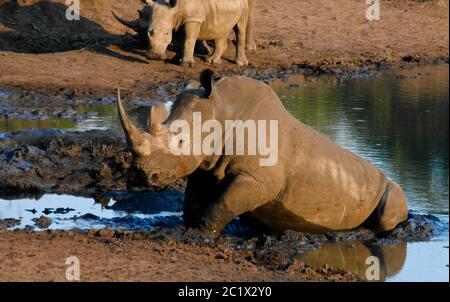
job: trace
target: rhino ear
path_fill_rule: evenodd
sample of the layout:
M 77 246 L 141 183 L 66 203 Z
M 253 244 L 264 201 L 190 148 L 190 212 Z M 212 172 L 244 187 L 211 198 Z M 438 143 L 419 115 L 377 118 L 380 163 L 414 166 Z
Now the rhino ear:
M 158 103 L 151 107 L 148 119 L 148 131 L 150 134 L 154 134 L 158 133 L 161 129 L 161 124 L 168 118 L 169 114 L 169 112 L 166 107 L 163 103 Z
M 141 3 L 142 1 L 145 5 L 146 4 L 151 7 L 153 5 L 153 1 L 151 0 L 141 0 Z
M 169 6 L 170 8 L 174 8 L 177 4 L 177 0 L 170 0 L 169 2 Z
M 189 80 L 183 83 L 182 91 L 192 89 L 197 89 L 201 87 L 201 83 L 198 81 L 194 79 L 190 80 Z
M 210 69 L 206 69 L 202 71 L 200 75 L 200 82 L 205 91 L 206 97 L 207 98 L 211 98 L 211 97 L 214 93 L 214 78 L 213 80 L 214 72 Z

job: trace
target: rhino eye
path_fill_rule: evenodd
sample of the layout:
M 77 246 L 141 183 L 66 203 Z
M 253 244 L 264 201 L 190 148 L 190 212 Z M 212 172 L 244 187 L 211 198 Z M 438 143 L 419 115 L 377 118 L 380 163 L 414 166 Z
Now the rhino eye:
M 180 139 L 178 143 L 178 147 L 181 148 L 183 146 L 184 140 L 182 139 Z

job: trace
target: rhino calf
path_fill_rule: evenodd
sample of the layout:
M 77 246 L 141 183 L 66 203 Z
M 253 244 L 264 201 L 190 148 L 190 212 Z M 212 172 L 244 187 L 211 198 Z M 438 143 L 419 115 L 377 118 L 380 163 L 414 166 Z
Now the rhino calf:
M 184 217 L 187 226 L 197 226 L 205 231 L 217 234 L 235 217 L 246 214 L 265 226 L 275 230 L 291 229 L 298 231 L 318 232 L 348 230 L 364 225 L 379 231 L 391 230 L 407 218 L 407 201 L 401 188 L 374 165 L 337 145 L 328 138 L 299 121 L 286 110 L 273 90 L 265 83 L 241 76 L 227 77 L 214 81 L 212 71 L 206 70 L 200 75 L 200 82 L 193 82 L 178 94 L 170 113 L 161 102 L 150 109 L 148 132 L 139 130 L 129 121 L 118 93 L 118 113 L 137 168 L 142 171 L 147 183 L 152 186 L 163 188 L 181 178 L 188 177 L 185 195 Z M 178 134 L 172 132 L 172 126 L 178 121 L 186 121 L 191 130 L 195 123 L 194 114 L 201 114 L 203 120 L 217 121 L 223 130 L 227 121 L 278 121 L 278 160 L 272 165 L 262 167 L 260 160 L 262 156 L 257 154 L 236 155 L 226 152 L 219 143 L 219 153 L 173 154 L 172 149 L 173 143 L 194 145 L 194 141 L 179 139 Z M 228 138 L 225 133 L 220 133 L 223 142 L 236 139 L 236 131 Z M 258 136 L 272 143 L 271 135 L 258 131 Z M 209 133 L 201 133 L 205 138 Z

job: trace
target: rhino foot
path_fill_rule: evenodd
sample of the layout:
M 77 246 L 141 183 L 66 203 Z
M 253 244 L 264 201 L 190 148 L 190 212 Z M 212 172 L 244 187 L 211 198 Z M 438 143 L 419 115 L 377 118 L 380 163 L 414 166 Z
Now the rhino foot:
M 245 50 L 252 51 L 253 51 L 257 49 L 256 43 L 253 41 L 248 43 L 247 43 L 245 48 L 247 49 Z
M 247 66 L 249 62 L 248 61 L 246 57 L 241 57 L 236 59 L 236 64 L 239 66 Z
M 208 57 L 207 56 L 206 60 L 208 63 L 218 65 L 222 63 L 222 61 L 220 57 L 219 58 L 212 56 Z
M 180 63 L 180 66 L 186 67 L 190 67 L 191 68 L 195 66 L 195 63 L 192 61 L 186 61 L 182 60 Z

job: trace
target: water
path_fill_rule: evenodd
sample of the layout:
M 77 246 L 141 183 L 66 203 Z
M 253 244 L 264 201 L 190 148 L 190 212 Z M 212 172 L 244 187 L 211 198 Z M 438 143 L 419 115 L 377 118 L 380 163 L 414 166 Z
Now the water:
M 96 114 L 95 115 L 79 122 L 75 122 L 69 119 L 62 119 L 52 116 L 43 120 L 21 119 L 0 119 L 0 132 L 9 132 L 18 131 L 31 128 L 33 129 L 42 128 L 55 128 L 69 130 L 76 130 L 83 131 L 93 129 L 119 128 L 120 124 L 116 117 L 116 110 L 115 106 L 103 104 L 97 104 L 93 105 L 85 105 L 76 107 L 76 113 L 93 112 Z
M 51 219 L 51 223 L 48 229 L 67 230 L 74 228 L 86 229 L 110 227 L 115 229 L 134 230 L 139 228 L 148 229 L 158 225 L 174 222 L 181 223 L 183 194 L 172 190 L 167 190 L 161 193 L 151 192 L 132 193 L 128 192 L 117 192 L 97 194 L 93 196 L 84 197 L 68 195 L 46 194 L 10 200 L 0 200 L 0 220 L 4 219 L 13 218 L 20 220 L 16 225 L 10 227 L 10 229 L 30 229 L 39 230 L 35 220 L 43 215 Z M 174 216 L 175 220 L 165 221 L 168 216 Z
M 448 160 L 449 126 L 449 73 L 448 65 L 422 67 L 400 72 L 395 75 L 376 78 L 345 80 L 326 78 L 302 81 L 300 87 L 287 89 L 277 83 L 274 87 L 288 110 L 301 121 L 328 135 L 337 143 L 374 163 L 403 188 L 408 198 L 410 207 L 414 212 L 434 214 L 448 223 L 449 203 Z M 325 245 L 304 255 L 305 261 L 314 267 L 326 263 L 352 271 L 364 278 L 367 267 L 366 260 L 368 256 L 377 256 L 381 261 L 380 281 L 448 281 L 449 240 L 448 233 L 429 242 L 407 243 L 387 246 L 374 250 L 365 246 L 360 242 Z M 144 213 L 138 208 L 126 211 L 110 208 L 115 204 L 98 205 L 94 199 L 69 196 L 44 195 L 41 200 L 0 201 L 0 218 L 24 217 L 19 227 L 35 224 L 31 219 L 39 217 L 46 208 L 70 207 L 75 210 L 65 214 L 48 214 L 56 221 L 50 228 L 93 227 L 88 221 L 66 219 L 76 215 L 89 213 L 99 216 L 99 226 L 110 225 L 119 227 L 124 224 L 108 224 L 113 218 L 125 218 L 114 222 L 123 222 L 132 216 L 133 225 L 146 227 L 145 219 L 164 217 L 171 213 L 179 216 L 180 212 L 174 208 L 170 210 L 161 208 L 150 213 Z M 78 108 L 87 111 L 92 110 L 99 112 L 96 116 L 79 123 L 60 125 L 57 120 L 48 124 L 33 124 L 29 121 L 8 121 L 9 126 L 0 120 L 0 133 L 27 127 L 59 127 L 72 130 L 103 129 L 119 126 L 114 105 L 101 105 L 96 107 Z M 148 107 L 140 107 L 130 111 L 131 118 L 144 128 L 148 114 Z M 33 208 L 38 212 L 34 213 L 25 210 Z
M 417 69 L 406 72 L 407 78 L 389 77 L 343 81 L 339 83 L 333 82 L 318 83 L 295 89 L 278 90 L 287 109 L 303 122 L 328 135 L 337 143 L 377 165 L 392 179 L 400 184 L 405 191 L 412 209 L 416 211 L 437 214 L 448 214 L 449 182 L 448 183 L 449 167 L 448 157 L 449 123 L 448 65 L 442 65 Z
M 443 221 L 448 221 L 449 199 L 449 163 L 448 159 L 449 129 L 449 73 L 448 64 L 415 69 L 403 72 L 401 76 L 396 76 L 367 79 L 319 82 L 295 89 L 277 89 L 288 110 L 303 122 L 328 135 L 340 145 L 367 159 L 379 167 L 405 190 L 411 210 L 418 212 L 438 214 Z M 384 247 L 385 251 L 372 251 L 361 243 L 349 249 L 348 244 L 330 244 L 304 255 L 306 263 L 316 266 L 326 263 L 352 271 L 364 278 L 368 266 L 365 262 L 368 256 L 373 255 L 384 259 L 380 279 L 391 281 L 448 281 L 448 254 L 448 233 L 444 236 L 425 243 L 413 243 Z

